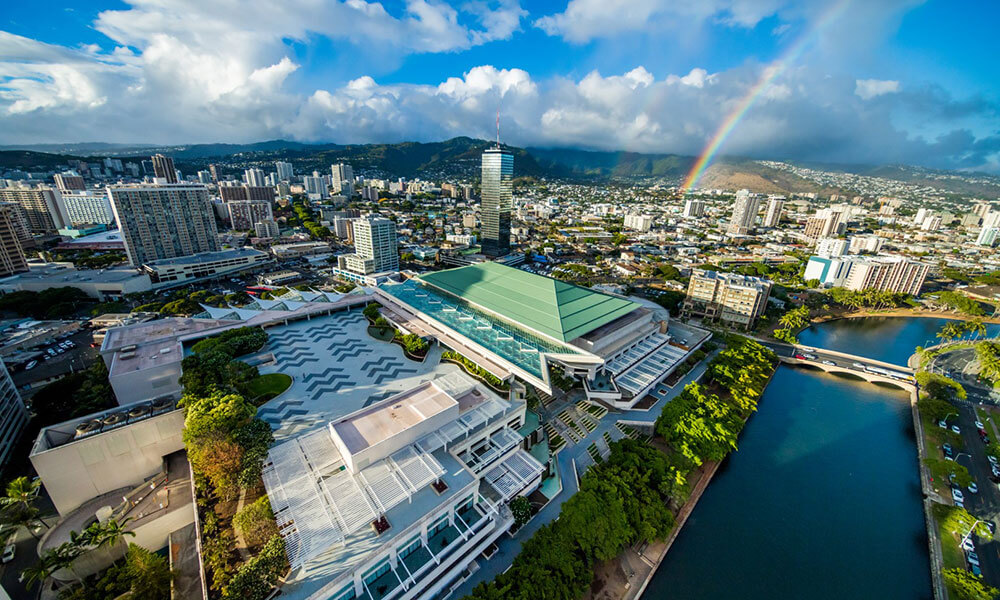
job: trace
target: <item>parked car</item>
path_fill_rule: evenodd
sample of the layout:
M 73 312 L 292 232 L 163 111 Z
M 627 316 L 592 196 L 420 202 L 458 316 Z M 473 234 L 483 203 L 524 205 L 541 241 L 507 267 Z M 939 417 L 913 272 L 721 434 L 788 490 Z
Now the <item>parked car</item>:
M 956 488 L 952 488 L 951 492 L 952 494 L 953 500 L 958 501 L 964 501 L 964 495 L 961 490 Z
M 978 487 L 974 481 L 967 486 L 967 490 L 971 493 L 978 493 Z
M 37 360 L 31 360 L 26 364 L 25 369 L 26 370 L 30 370 L 34 368 L 38 364 Z
M 939 428 L 946 429 L 947 429 L 947 424 L 945 420 L 939 420 L 937 424 Z
M 982 575 L 981 569 L 980 569 L 979 565 L 971 564 L 969 569 L 972 574 L 977 577 L 981 577 Z
M 15 553 L 15 546 L 13 542 L 9 542 L 5 547 L 0 561 L 5 564 L 9 562 L 14 559 Z
M 979 556 L 973 551 L 968 551 L 966 557 L 968 563 L 974 565 L 980 565 Z
M 975 549 L 974 544 L 972 540 L 972 536 L 966 536 L 961 542 L 960 546 L 963 550 L 970 551 L 974 551 Z
M 961 431 L 958 425 L 953 425 L 952 424 L 951 429 L 954 433 L 959 434 L 961 433 Z
M 974 423 L 978 430 L 985 430 L 984 424 L 981 421 L 977 420 Z
M 987 455 L 987 458 L 991 465 L 998 465 L 998 458 L 992 455 Z

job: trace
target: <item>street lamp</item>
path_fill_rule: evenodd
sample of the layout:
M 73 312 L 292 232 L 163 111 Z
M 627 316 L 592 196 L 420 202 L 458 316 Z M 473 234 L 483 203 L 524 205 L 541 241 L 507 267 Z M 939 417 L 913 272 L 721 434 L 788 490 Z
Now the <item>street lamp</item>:
M 971 536 L 974 531 L 977 524 L 984 521 L 976 519 L 970 528 L 967 534 L 961 540 L 959 545 L 960 549 L 967 539 Z

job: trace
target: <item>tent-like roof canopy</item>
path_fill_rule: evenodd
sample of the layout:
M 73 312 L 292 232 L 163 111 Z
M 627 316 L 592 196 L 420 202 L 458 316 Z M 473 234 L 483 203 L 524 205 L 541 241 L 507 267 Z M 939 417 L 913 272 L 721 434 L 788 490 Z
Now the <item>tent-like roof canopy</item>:
M 640 307 L 637 303 L 558 280 L 534 274 L 493 262 L 487 262 L 420 275 L 422 281 L 438 289 L 527 328 L 564 342 L 573 340 Z

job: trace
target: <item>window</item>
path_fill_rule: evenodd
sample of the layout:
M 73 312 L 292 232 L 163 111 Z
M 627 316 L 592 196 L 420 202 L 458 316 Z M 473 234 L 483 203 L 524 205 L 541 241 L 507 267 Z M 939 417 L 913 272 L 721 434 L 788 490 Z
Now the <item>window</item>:
M 403 549 L 397 552 L 397 558 L 402 559 L 411 554 L 421 547 L 422 542 L 421 541 L 419 535 L 412 539 Z
M 364 578 L 365 584 L 371 584 L 382 575 L 388 572 L 391 568 L 387 558 L 381 565 L 370 571 L 368 573 Z

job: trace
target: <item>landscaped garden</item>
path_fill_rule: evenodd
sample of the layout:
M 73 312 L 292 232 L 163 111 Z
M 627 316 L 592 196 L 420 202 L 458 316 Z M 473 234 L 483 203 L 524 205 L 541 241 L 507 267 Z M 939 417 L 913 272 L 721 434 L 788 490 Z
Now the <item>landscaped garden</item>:
M 245 391 L 247 396 L 256 406 L 260 406 L 285 391 L 292 383 L 292 378 L 286 374 L 280 373 L 272 373 L 259 376 L 249 381 L 245 386 Z
M 582 477 L 579 492 L 563 504 L 559 518 L 541 527 L 530 539 L 526 540 L 510 568 L 492 581 L 479 584 L 467 598 L 476 600 L 545 598 L 551 600 L 576 600 L 590 590 L 598 562 L 614 559 L 627 546 L 641 542 L 666 539 L 674 524 L 675 515 L 689 495 L 689 478 L 703 463 L 720 461 L 736 447 L 736 440 L 746 420 L 753 412 L 777 361 L 773 353 L 755 341 L 730 335 L 727 348 L 709 364 L 706 384 L 690 383 L 679 397 L 665 406 L 655 426 L 658 438 L 652 443 L 636 439 L 626 439 L 609 443 L 610 455 L 590 468 Z

